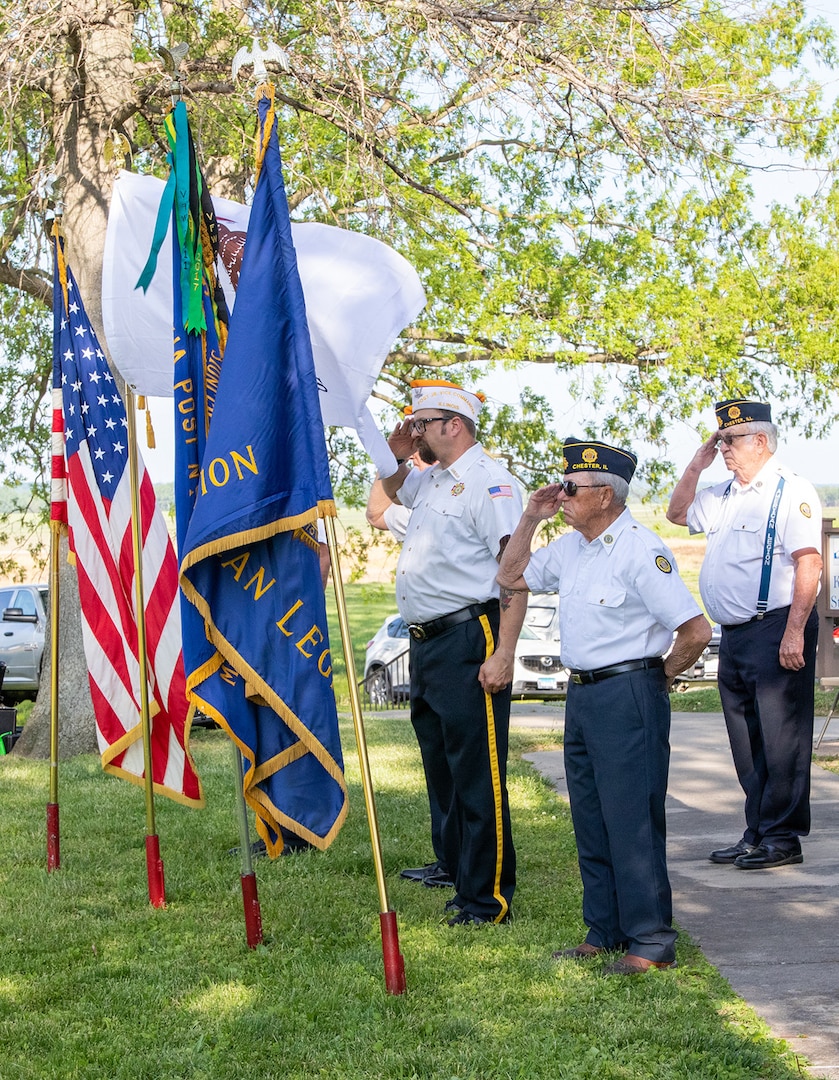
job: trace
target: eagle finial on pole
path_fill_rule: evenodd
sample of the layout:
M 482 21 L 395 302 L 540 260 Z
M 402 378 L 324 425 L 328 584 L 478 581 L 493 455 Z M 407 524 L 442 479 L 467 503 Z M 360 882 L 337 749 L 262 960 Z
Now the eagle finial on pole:
M 159 54 L 163 59 L 166 70 L 171 75 L 170 92 L 173 102 L 180 100 L 182 93 L 182 86 L 181 65 L 189 50 L 188 43 L 180 43 L 169 48 L 160 45 L 157 50 Z
M 235 82 L 242 67 L 253 65 L 253 78 L 258 82 L 266 82 L 270 76 L 266 63 L 271 62 L 284 71 L 289 71 L 289 63 L 287 53 L 278 45 L 270 39 L 266 42 L 264 49 L 258 38 L 254 37 L 251 48 L 243 47 L 238 50 L 233 59 L 232 66 L 232 77 Z

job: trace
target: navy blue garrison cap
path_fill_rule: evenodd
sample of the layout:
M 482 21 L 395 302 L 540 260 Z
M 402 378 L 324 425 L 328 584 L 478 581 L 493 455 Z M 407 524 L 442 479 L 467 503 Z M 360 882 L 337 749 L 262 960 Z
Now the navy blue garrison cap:
M 570 473 L 581 471 L 604 472 L 619 476 L 628 482 L 632 479 L 637 465 L 637 456 L 631 452 L 597 441 L 577 439 L 572 437 L 566 440 L 563 447 L 563 473 Z
M 756 422 L 771 422 L 771 406 L 767 403 L 741 399 L 731 399 L 715 404 L 715 411 L 718 425 L 718 429 L 722 430 L 742 424 Z

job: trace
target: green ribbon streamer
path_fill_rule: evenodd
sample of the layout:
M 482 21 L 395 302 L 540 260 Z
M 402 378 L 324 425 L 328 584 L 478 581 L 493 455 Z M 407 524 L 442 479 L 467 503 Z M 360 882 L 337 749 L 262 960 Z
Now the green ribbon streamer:
M 194 204 L 200 213 L 202 184 L 201 175 L 196 162 L 192 171 L 189 162 L 195 158 L 192 153 L 187 111 L 184 101 L 179 101 L 166 119 L 165 126 L 170 148 L 169 160 L 170 172 L 158 211 L 151 252 L 136 287 L 147 288 L 154 274 L 160 249 L 167 230 L 169 217 L 173 213 L 181 257 L 179 279 L 184 326 L 187 331 L 199 333 L 207 329 L 202 299 L 203 273 L 203 254 L 199 221 L 191 213 L 190 191 L 194 182 L 197 195 Z

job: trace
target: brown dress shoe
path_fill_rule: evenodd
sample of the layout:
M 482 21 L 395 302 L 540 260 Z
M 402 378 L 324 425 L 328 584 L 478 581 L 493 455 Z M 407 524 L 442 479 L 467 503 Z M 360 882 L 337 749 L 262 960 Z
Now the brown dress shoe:
M 656 962 L 633 954 L 629 953 L 603 968 L 602 974 L 607 975 L 611 974 L 626 975 L 642 974 L 651 969 L 669 969 L 677 967 L 676 961 L 662 962 Z
M 585 960 L 592 959 L 608 951 L 601 947 L 596 947 L 584 941 L 581 945 L 571 948 L 557 951 L 552 953 L 552 960 L 559 960 L 566 959 Z

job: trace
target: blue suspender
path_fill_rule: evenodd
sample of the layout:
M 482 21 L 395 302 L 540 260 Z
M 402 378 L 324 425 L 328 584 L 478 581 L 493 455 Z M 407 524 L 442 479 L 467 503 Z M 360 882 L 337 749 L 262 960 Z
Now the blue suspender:
M 757 619 L 762 619 L 767 611 L 773 552 L 777 521 L 777 515 L 785 480 L 781 475 L 773 497 L 768 520 L 764 548 L 762 569 L 757 607 Z

